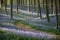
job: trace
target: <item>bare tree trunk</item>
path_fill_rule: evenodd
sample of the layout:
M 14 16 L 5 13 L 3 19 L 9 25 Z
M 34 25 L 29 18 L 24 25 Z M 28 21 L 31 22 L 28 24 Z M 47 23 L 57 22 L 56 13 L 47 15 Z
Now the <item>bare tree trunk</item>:
M 59 13 L 60 11 L 60 0 L 59 1 Z
M 24 6 L 24 0 L 23 1 L 23 10 L 24 8 L 25 4 Z
M 43 9 L 44 7 L 44 0 L 43 1 Z
M 10 0 L 11 8 L 11 19 L 13 19 L 13 0 Z
M 20 7 L 22 5 L 21 0 L 20 1 Z
M 20 5 L 20 0 L 18 0 L 18 4 Z
M 20 0 L 20 6 L 22 6 L 22 0 Z
M 23 7 L 24 5 L 24 0 L 23 1 Z
M 56 20 L 56 25 L 58 30 L 59 26 L 58 28 L 59 23 L 58 25 L 59 22 L 57 21 L 59 20 L 58 17 L 57 5 L 57 0 L 55 0 L 55 8 Z
M 0 8 L 1 6 L 1 0 L 0 1 Z
M 34 0 L 34 9 L 36 6 L 36 0 Z
M 59 16 L 60 16 L 60 0 L 58 0 L 59 1 Z M 60 23 L 59 23 L 59 27 L 60 27 Z M 60 17 L 59 18 L 60 18 Z
M 34 7 L 34 0 L 32 0 L 32 4 Z
M 23 0 L 22 1 L 22 7 L 23 5 Z
M 30 10 L 30 5 L 29 7 L 30 4 L 29 0 L 27 0 L 27 7 L 29 12 Z
M 7 0 L 4 0 L 5 4 L 4 2 L 5 6 L 5 13 L 7 13 Z
M 26 1 L 26 7 L 27 5 L 27 0 Z
M 1 0 L 1 8 L 3 5 L 3 0 Z
M 40 19 L 42 19 L 41 9 L 40 4 L 40 0 L 37 0 L 38 4 L 37 2 L 37 6 L 38 16 L 40 16 Z
M 17 14 L 18 12 L 18 0 L 17 1 Z
M 49 9 L 48 0 L 46 0 L 46 17 L 48 22 L 50 22 L 49 15 Z
M 24 0 L 24 7 L 25 5 L 25 1 L 27 0 Z
M 32 4 L 32 0 L 30 0 L 31 6 Z
M 51 10 L 52 10 L 51 14 L 53 14 L 53 0 L 51 0 Z

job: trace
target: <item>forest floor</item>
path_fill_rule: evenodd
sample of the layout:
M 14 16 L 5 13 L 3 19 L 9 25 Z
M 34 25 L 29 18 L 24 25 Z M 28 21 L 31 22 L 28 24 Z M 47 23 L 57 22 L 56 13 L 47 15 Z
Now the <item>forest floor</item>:
M 29 13 L 29 12 L 20 10 L 18 14 L 16 13 L 16 10 L 14 9 L 15 11 L 13 12 L 13 19 L 10 19 L 10 9 L 9 8 L 6 14 L 5 12 L 3 12 L 4 10 L 0 10 L 0 26 L 4 28 L 9 28 L 9 29 L 22 29 L 22 30 L 28 30 L 26 32 L 28 31 L 31 32 L 31 33 L 28 34 L 31 34 L 33 32 L 34 33 L 34 32 L 39 32 L 39 33 L 36 33 L 36 35 L 40 33 L 43 35 L 42 37 L 47 37 L 51 35 L 53 35 L 53 37 L 50 38 L 56 37 L 56 23 L 55 22 L 56 22 L 56 20 L 55 17 L 53 16 L 50 17 L 51 20 L 50 20 L 51 22 L 49 23 L 49 22 L 48 23 L 45 17 L 41 21 L 40 18 L 37 15 L 32 15 L 33 13 L 30 12 L 31 14 L 26 14 Z M 22 12 L 25 12 L 25 13 L 22 13 Z M 47 33 L 46 35 L 45 33 Z M 22 11 L 22 12 L 21 12 Z M 11 30 L 12 31 L 12 30 Z M 21 30 L 20 30 L 21 31 Z M 16 31 L 17 32 L 17 31 Z M 41 32 L 40 31 L 41 31 Z M 33 35 L 33 34 L 32 34 Z M 45 35 L 45 36 L 44 35 Z M 36 36 L 37 37 L 37 36 Z

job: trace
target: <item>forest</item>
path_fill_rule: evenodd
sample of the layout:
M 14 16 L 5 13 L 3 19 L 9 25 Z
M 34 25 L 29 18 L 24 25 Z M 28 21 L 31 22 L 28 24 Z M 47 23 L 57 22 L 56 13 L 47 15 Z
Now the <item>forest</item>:
M 60 0 L 0 0 L 0 39 L 3 40 L 60 40 Z

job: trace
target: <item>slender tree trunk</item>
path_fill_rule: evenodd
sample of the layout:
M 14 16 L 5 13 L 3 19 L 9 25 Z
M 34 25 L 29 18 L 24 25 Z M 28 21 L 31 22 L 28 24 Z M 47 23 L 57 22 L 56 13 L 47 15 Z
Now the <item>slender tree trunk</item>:
M 0 8 L 1 6 L 1 0 L 0 1 Z
M 38 4 L 37 2 L 37 6 L 38 16 L 40 16 L 40 19 L 42 19 L 41 9 L 40 4 L 40 0 L 37 0 Z
M 34 0 L 34 4 L 36 7 L 36 0 Z
M 3 0 L 1 0 L 1 8 L 3 5 Z
M 19 7 L 20 5 L 21 0 L 19 0 Z
M 53 14 L 53 0 L 51 0 L 51 12 L 52 10 L 51 14 Z
M 36 6 L 36 0 L 34 0 L 34 9 Z
M 59 23 L 58 25 L 59 22 L 58 21 L 58 16 L 57 5 L 57 0 L 55 0 L 55 8 L 56 20 L 56 25 L 58 30 L 59 26 L 58 28 Z
M 21 7 L 22 5 L 22 0 L 21 1 Z
M 44 0 L 43 1 L 43 9 L 44 7 Z
M 60 0 L 59 1 L 59 13 L 60 11 Z
M 30 5 L 29 7 L 30 4 L 29 0 L 27 0 L 27 7 L 29 12 L 30 10 Z
M 23 5 L 23 0 L 22 1 L 22 7 Z
M 24 7 L 25 5 L 25 1 L 27 0 L 24 0 Z
M 32 0 L 33 5 L 34 7 L 34 0 Z
M 11 8 L 11 19 L 13 19 L 13 0 L 10 0 Z
M 32 4 L 32 0 L 31 1 L 31 6 Z
M 20 0 L 18 0 L 18 4 L 20 5 Z
M 23 1 L 23 10 L 24 8 L 25 4 L 24 6 L 24 0 Z
M 27 0 L 26 1 L 26 7 L 27 5 Z
M 49 9 L 48 0 L 46 0 L 46 17 L 48 22 L 50 22 L 49 15 Z
M 21 2 L 21 0 L 20 1 L 20 7 L 22 5 Z
M 23 6 L 23 0 L 22 1 L 22 8 Z
M 7 13 L 7 0 L 4 0 L 5 4 L 4 2 L 5 6 L 5 13 Z
M 60 15 L 60 0 L 59 1 L 59 17 Z M 59 25 L 60 27 L 60 22 Z
M 17 14 L 18 12 L 18 0 L 17 1 Z
M 23 7 L 24 5 L 24 0 L 23 1 Z

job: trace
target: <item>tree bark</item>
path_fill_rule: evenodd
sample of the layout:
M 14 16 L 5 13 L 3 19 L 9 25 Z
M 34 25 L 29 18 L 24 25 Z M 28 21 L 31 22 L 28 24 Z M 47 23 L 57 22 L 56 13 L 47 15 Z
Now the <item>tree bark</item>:
M 52 10 L 51 14 L 53 14 L 53 0 L 51 0 L 51 12 Z
M 39 15 L 41 20 L 42 18 L 41 9 L 40 4 L 40 0 L 37 0 L 37 5 L 38 17 Z
M 10 0 L 11 10 L 11 19 L 13 19 L 13 0 Z
M 29 12 L 30 10 L 30 5 L 29 7 L 30 3 L 29 0 L 27 0 L 27 8 Z
M 4 0 L 5 8 L 5 13 L 7 13 L 7 0 Z
M 3 0 L 1 0 L 1 8 L 3 5 Z
M 43 9 L 44 7 L 44 0 L 43 1 Z
M 18 12 L 18 0 L 17 1 L 17 14 Z
M 58 22 L 59 24 L 58 19 L 59 21 L 58 16 L 57 5 L 57 0 L 55 0 L 55 8 L 56 20 L 56 25 L 58 30 L 59 26 L 58 28 L 59 25 Z
M 49 15 L 49 7 L 48 0 L 46 0 L 46 17 L 48 22 L 50 22 Z

